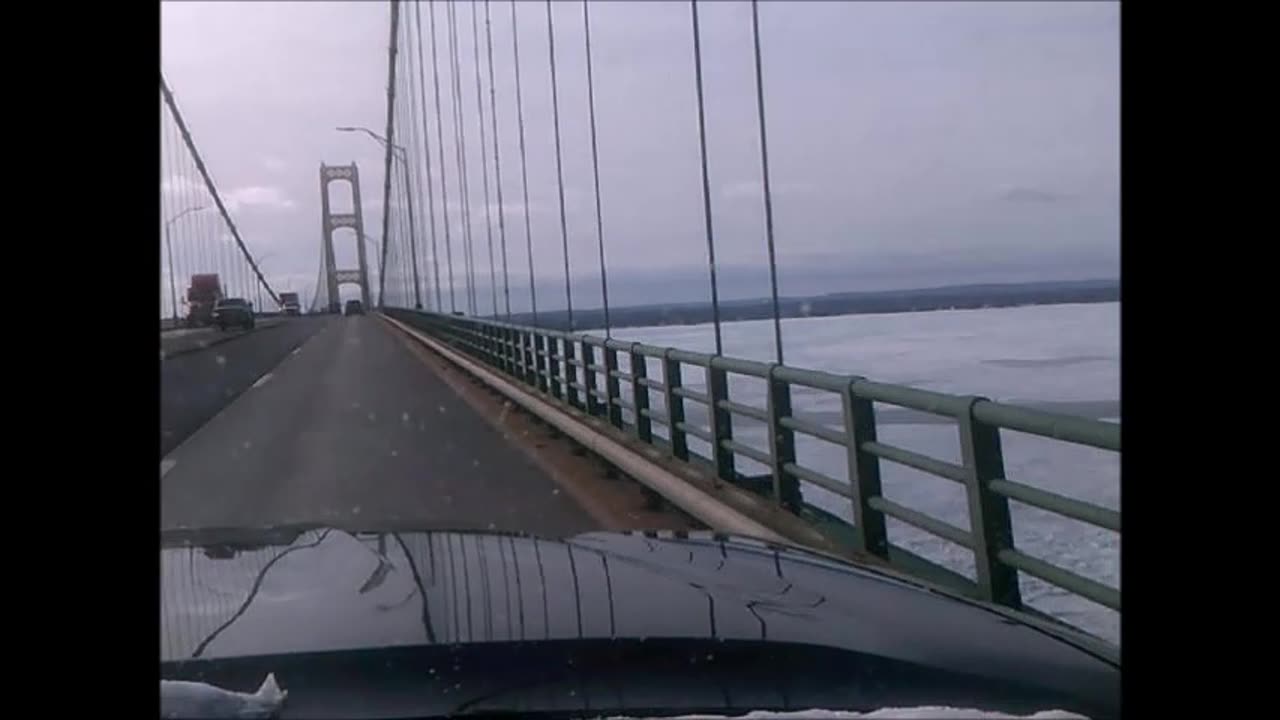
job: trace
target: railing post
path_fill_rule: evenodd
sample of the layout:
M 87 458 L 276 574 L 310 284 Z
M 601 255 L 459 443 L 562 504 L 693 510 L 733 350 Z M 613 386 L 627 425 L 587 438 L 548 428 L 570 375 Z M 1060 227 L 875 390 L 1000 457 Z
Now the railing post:
M 709 361 L 706 371 L 706 382 L 709 406 L 710 433 L 712 437 L 712 458 L 716 468 L 716 473 L 719 478 L 726 481 L 733 481 L 735 476 L 733 451 L 723 446 L 723 441 L 732 439 L 731 415 L 729 411 L 720 407 L 720 401 L 728 399 L 728 391 L 727 374 L 725 370 L 712 367 Z
M 988 398 L 972 396 L 959 419 L 961 447 L 966 473 L 970 525 L 973 542 L 978 587 L 984 599 L 1016 609 L 1022 607 L 1017 570 L 1001 562 L 998 557 L 999 551 L 1015 547 L 1007 499 L 989 489 L 989 482 L 1005 478 L 999 428 L 982 422 L 973 416 L 973 407 Z
M 601 414 L 598 400 L 595 394 L 597 387 L 597 380 L 596 371 L 589 367 L 595 364 L 594 346 L 588 343 L 584 335 L 581 341 L 582 351 L 583 384 L 586 389 L 585 392 L 586 410 L 589 415 L 596 416 Z
M 504 368 L 507 374 L 514 377 L 518 377 L 516 365 L 516 358 L 514 346 L 512 341 L 513 329 L 509 326 L 503 326 L 501 335 L 503 346 Z
M 563 390 L 568 404 L 573 407 L 580 408 L 577 391 L 570 383 L 575 382 L 578 376 L 578 368 L 574 365 L 575 355 L 575 344 L 571 336 L 567 336 L 563 339 L 564 369 L 565 384 Z
M 606 345 L 603 351 L 605 369 L 606 411 L 610 424 L 619 429 L 623 429 L 622 407 L 615 401 L 620 399 L 620 389 L 618 378 L 613 374 L 617 372 L 618 364 L 617 351 L 607 346 L 610 340 L 606 340 Z
M 534 385 L 535 379 L 531 371 L 530 360 L 527 344 L 525 331 L 519 328 L 513 328 L 512 332 L 513 349 L 519 359 L 518 367 L 521 379 L 528 385 Z
M 646 443 L 652 443 L 652 428 L 651 421 L 646 412 L 649 408 L 649 389 L 641 381 L 647 377 L 647 363 L 646 356 L 636 351 L 634 347 L 640 343 L 633 343 L 630 355 L 631 361 L 632 387 L 632 400 L 635 410 L 635 428 L 638 439 Z
M 685 432 L 678 426 L 684 422 L 684 409 L 683 398 L 675 394 L 675 390 L 682 386 L 680 362 L 670 357 L 675 348 L 666 348 L 663 355 L 663 363 L 665 394 L 665 400 L 669 423 L 669 430 L 670 442 L 673 456 L 681 460 L 688 460 L 687 437 Z
M 532 355 L 536 387 L 543 392 L 547 392 L 549 383 L 548 372 L 549 365 L 552 373 L 555 373 L 555 362 L 544 355 L 555 342 L 554 338 L 549 338 L 535 330 L 533 336 L 534 349 Z M 558 396 L 558 384 L 551 381 L 552 394 Z
M 506 356 L 507 362 L 507 374 L 517 378 L 520 377 L 520 364 L 518 364 L 516 353 L 516 328 L 512 328 L 510 324 L 502 330 L 502 338 L 503 356 Z
M 799 480 L 785 469 L 786 464 L 795 464 L 796 458 L 794 431 L 781 425 L 781 420 L 786 417 L 790 417 L 792 412 L 790 386 L 787 382 L 775 379 L 775 372 L 783 366 L 774 363 L 770 367 L 767 377 L 768 389 L 767 408 L 770 439 L 770 456 L 773 462 L 772 470 L 774 499 L 784 508 L 792 512 L 799 512 L 802 502 Z
M 561 360 L 554 357 L 562 355 L 561 349 L 562 339 L 552 336 L 547 336 L 545 344 L 545 349 L 547 357 L 539 359 L 539 367 L 542 368 L 545 360 L 546 373 L 541 381 L 541 387 L 545 390 L 549 389 L 550 394 L 556 398 L 562 398 L 563 394 L 559 377 Z
M 882 495 L 879 458 L 863 450 L 863 443 L 876 442 L 876 429 L 873 401 L 857 395 L 856 386 L 863 378 L 853 377 L 843 393 L 844 427 L 847 440 L 847 468 L 851 491 L 854 519 L 858 549 L 881 559 L 888 559 L 888 537 L 884 514 L 869 506 L 869 499 Z
M 521 346 L 525 361 L 525 365 L 524 369 L 528 384 L 535 389 L 539 389 L 539 376 L 535 353 L 537 344 L 535 331 L 521 331 Z

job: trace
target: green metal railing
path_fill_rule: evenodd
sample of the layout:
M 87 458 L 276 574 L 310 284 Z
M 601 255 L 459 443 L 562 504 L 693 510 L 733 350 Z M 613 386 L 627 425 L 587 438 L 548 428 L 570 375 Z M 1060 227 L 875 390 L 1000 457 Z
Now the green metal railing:
M 746 457 L 768 466 L 772 472 L 761 491 L 778 505 L 805 518 L 816 516 L 801 500 L 801 480 L 850 500 L 852 522 L 842 519 L 842 534 L 854 548 L 913 574 L 951 585 L 974 597 L 1016 609 L 1024 609 L 1018 581 L 1021 572 L 1120 612 L 1120 591 L 1015 549 L 1009 504 L 1013 500 L 1119 534 L 1120 512 L 1007 479 L 999 431 L 1005 429 L 1120 453 L 1120 425 L 1002 404 L 978 396 L 957 396 L 830 373 L 473 318 L 390 308 L 384 313 L 444 341 L 550 398 L 598 417 L 643 442 L 662 446 L 679 461 L 702 462 L 723 481 L 741 484 L 746 478 L 735 470 L 735 457 Z M 878 441 L 873 406 L 876 402 L 951 418 L 958 424 L 962 464 L 943 461 Z M 881 490 L 881 460 L 900 464 L 964 486 L 971 531 L 888 500 Z M 969 549 L 975 560 L 976 582 L 889 543 L 886 516 Z M 847 483 L 796 462 L 796 433 L 812 436 L 845 448 L 847 455 Z M 795 386 L 838 394 L 844 410 L 840 430 L 792 414 L 792 391 Z M 757 378 L 767 384 L 765 409 L 742 404 L 729 399 L 729 375 Z M 734 440 L 733 417 L 749 417 L 768 426 L 767 452 Z M 686 365 L 704 369 L 706 392 L 686 388 L 681 374 Z M 685 411 L 689 401 L 708 407 L 708 428 L 688 423 Z M 700 460 L 688 449 L 690 435 L 710 443 L 711 457 Z M 647 377 L 649 358 L 661 361 L 661 379 Z M 666 413 L 651 409 L 652 392 L 663 394 Z M 619 353 L 629 356 L 630 373 L 619 369 Z M 667 426 L 665 441 L 654 434 L 654 422 Z M 623 422 L 623 409 L 633 414 L 633 423 Z

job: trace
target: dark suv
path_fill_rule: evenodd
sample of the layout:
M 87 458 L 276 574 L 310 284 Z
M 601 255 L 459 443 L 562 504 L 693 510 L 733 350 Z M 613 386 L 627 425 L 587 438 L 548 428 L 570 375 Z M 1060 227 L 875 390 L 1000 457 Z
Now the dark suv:
M 345 303 L 344 314 L 348 316 L 355 315 L 364 315 L 364 310 L 361 301 L 353 299 L 354 300 L 349 300 Z
M 241 298 L 224 298 L 216 302 L 213 311 L 213 322 L 219 329 L 224 331 L 231 327 L 238 327 L 248 330 L 254 329 L 255 323 L 252 306 L 248 301 Z

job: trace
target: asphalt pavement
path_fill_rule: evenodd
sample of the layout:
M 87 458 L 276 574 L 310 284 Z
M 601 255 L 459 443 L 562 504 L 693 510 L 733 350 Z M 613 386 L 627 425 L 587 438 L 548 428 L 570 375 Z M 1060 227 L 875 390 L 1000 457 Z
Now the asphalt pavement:
M 276 321 L 270 326 L 261 326 L 255 331 L 217 338 L 221 341 L 203 348 L 187 348 L 186 352 L 161 355 L 161 420 L 160 455 L 164 456 L 286 357 L 333 318 L 321 316 Z M 199 338 L 209 333 L 218 334 L 217 330 L 191 329 L 187 336 Z
M 330 317 L 320 329 L 161 460 L 161 528 L 255 527 L 299 523 L 326 523 L 361 529 L 497 529 L 557 537 L 600 528 L 540 469 L 508 442 L 405 346 L 387 325 L 373 316 Z M 254 341 L 251 335 L 221 348 Z

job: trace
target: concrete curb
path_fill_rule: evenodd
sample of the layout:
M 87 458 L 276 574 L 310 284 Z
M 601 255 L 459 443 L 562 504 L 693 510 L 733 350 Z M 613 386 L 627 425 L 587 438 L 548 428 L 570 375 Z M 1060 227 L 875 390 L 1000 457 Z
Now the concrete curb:
M 789 542 L 787 536 L 748 514 L 709 495 L 694 484 L 654 462 L 652 458 L 604 435 L 569 412 L 552 404 L 427 336 L 419 330 L 379 312 L 379 318 L 424 345 L 577 441 L 590 451 L 604 458 L 641 483 L 649 487 L 686 513 L 715 530 L 776 542 Z

